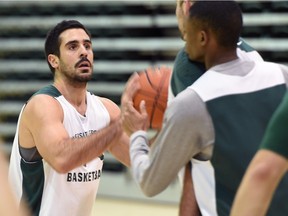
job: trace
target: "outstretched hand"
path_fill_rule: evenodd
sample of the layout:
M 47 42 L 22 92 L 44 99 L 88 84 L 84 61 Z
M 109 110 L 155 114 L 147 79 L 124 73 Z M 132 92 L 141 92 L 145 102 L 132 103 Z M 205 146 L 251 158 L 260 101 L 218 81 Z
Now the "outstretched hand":
M 140 88 L 139 76 L 138 73 L 134 73 L 129 79 L 126 84 L 124 91 L 121 98 L 121 109 L 122 121 L 123 127 L 125 131 L 129 136 L 133 133 L 139 130 L 147 130 L 148 126 L 148 116 L 145 105 L 145 101 L 141 101 L 140 106 L 140 112 L 137 111 L 133 105 L 133 98 L 135 94 Z

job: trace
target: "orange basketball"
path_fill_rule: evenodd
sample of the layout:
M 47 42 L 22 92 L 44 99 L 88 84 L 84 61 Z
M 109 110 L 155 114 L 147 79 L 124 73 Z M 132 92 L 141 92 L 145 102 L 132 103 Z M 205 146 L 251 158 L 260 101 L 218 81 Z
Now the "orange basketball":
M 146 108 L 149 118 L 149 124 L 150 128 L 155 129 L 160 129 L 162 126 L 163 116 L 167 105 L 168 95 L 168 91 L 171 73 L 172 73 L 172 68 L 165 66 L 159 67 L 150 67 L 145 70 L 138 73 L 140 77 L 140 86 L 141 84 L 140 90 L 136 92 L 133 99 L 134 106 L 139 112 L 139 107 L 141 100 L 145 100 Z

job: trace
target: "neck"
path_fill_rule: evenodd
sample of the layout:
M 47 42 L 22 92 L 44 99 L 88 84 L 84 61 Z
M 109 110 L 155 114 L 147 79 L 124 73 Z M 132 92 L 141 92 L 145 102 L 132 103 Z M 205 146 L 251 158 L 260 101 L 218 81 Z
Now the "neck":
M 207 70 L 214 66 L 225 63 L 235 60 L 238 58 L 236 50 L 237 49 L 229 51 L 225 50 L 217 50 L 214 55 L 210 55 L 206 57 L 205 62 L 205 66 Z
M 55 80 L 54 82 L 54 86 L 58 89 L 68 102 L 76 108 L 86 106 L 86 90 L 87 92 L 86 84 L 83 83 L 82 85 L 71 85 L 67 83 Z

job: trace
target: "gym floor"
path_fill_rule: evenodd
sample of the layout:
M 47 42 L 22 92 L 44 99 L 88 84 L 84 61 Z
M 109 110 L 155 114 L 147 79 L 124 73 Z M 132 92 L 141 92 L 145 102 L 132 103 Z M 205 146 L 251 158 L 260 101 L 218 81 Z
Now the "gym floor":
M 146 215 L 153 216 L 178 216 L 178 206 L 180 198 L 180 187 L 179 182 L 177 179 L 169 186 L 162 192 L 154 197 L 149 198 L 144 196 L 140 189 L 135 183 L 130 173 L 127 169 L 127 171 L 120 173 L 115 173 L 103 172 L 101 178 L 98 193 L 93 211 L 93 216 L 115 216 L 142 216 Z
M 163 204 L 156 202 L 149 202 L 130 200 L 125 200 L 101 197 L 98 197 L 96 200 L 92 216 L 119 216 L 148 216 L 146 215 L 153 216 L 178 216 L 178 205 L 174 204 Z

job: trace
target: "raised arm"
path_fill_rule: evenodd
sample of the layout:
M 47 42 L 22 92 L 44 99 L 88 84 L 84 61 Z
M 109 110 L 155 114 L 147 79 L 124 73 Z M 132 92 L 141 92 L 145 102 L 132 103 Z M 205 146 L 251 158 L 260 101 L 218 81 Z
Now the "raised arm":
M 204 105 L 200 98 L 196 95 L 194 91 L 189 89 L 180 95 L 170 104 L 165 113 L 163 126 L 151 148 L 149 148 L 147 134 L 144 129 L 145 119 L 143 115 L 136 112 L 131 103 L 128 103 L 124 112 L 125 124 L 133 133 L 130 139 L 130 150 L 131 164 L 135 178 L 144 193 L 148 196 L 153 196 L 164 190 L 175 178 L 180 169 L 185 166 L 192 157 L 203 151 L 211 148 L 213 141 L 213 130 L 211 122 Z M 196 104 L 192 107 L 187 103 L 187 99 Z M 203 158 L 204 160 L 209 158 L 211 151 L 205 151 L 210 153 Z M 189 127 L 189 132 L 186 131 Z
M 127 134 L 122 130 L 121 134 L 118 139 L 114 139 L 111 145 L 109 146 L 108 151 L 115 156 L 115 158 L 125 165 L 129 167 L 130 166 L 129 147 L 129 138 Z M 110 115 L 111 120 L 112 124 L 115 121 L 119 121 L 121 114 L 120 108 L 113 102 L 110 100 L 105 98 L 101 98 L 102 103 L 104 104 L 108 111 Z
M 59 172 L 64 173 L 86 163 L 99 156 L 111 145 L 114 140 L 118 140 L 122 133 L 121 122 L 116 120 L 113 123 L 106 127 L 87 137 L 75 138 L 70 138 L 63 124 L 64 115 L 61 107 L 57 100 L 52 97 L 45 95 L 36 95 L 28 103 L 23 112 L 21 120 L 19 138 L 20 136 L 20 145 L 25 148 L 31 148 L 36 146 L 40 154 L 53 168 Z

